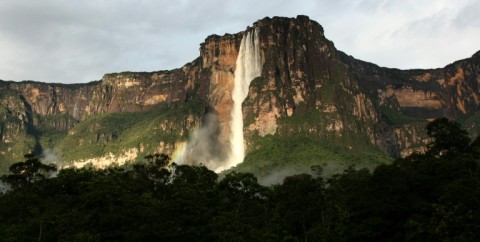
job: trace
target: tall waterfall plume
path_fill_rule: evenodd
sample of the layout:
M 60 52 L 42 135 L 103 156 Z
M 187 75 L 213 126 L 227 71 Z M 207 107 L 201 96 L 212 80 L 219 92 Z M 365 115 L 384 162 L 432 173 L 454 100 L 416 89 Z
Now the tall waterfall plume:
M 258 28 L 244 32 L 236 62 L 236 67 L 234 75 L 234 85 L 232 93 L 233 106 L 231 114 L 231 121 L 230 126 L 231 130 L 231 134 L 229 138 L 230 147 L 225 144 L 218 143 L 219 128 L 218 117 L 213 113 L 206 116 L 202 121 L 202 126 L 194 132 L 188 143 L 180 143 L 173 155 L 173 161 L 178 164 L 201 164 L 205 165 L 216 172 L 220 172 L 230 168 L 244 161 L 245 152 L 243 130 L 243 123 L 242 104 L 248 94 L 250 84 L 252 80 L 261 75 L 262 68 L 259 35 Z
M 234 75 L 234 86 L 232 94 L 232 98 L 234 103 L 231 115 L 232 116 L 230 141 L 231 147 L 231 153 L 229 158 L 224 167 L 221 167 L 219 170 L 227 169 L 243 162 L 245 154 L 243 124 L 242 104 L 248 94 L 250 84 L 253 79 L 261 75 L 262 69 L 260 44 L 259 37 L 259 33 L 258 28 L 245 33 L 242 39 L 238 56 L 236 62 L 236 67 Z

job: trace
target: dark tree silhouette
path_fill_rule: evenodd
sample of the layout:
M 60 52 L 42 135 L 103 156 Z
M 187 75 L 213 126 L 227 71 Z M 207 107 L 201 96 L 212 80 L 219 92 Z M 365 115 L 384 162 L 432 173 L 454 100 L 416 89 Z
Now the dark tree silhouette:
M 48 165 L 41 163 L 39 158 L 33 154 L 27 154 L 23 156 L 27 159 L 23 162 L 13 163 L 9 168 L 11 174 L 2 177 L 2 180 L 10 184 L 14 188 L 18 188 L 35 182 L 49 177 L 53 173 L 58 170 L 54 164 L 48 164 Z
M 470 139 L 467 132 L 461 128 L 460 124 L 454 121 L 451 121 L 446 118 L 440 118 L 435 120 L 428 124 L 426 128 L 428 136 L 433 139 L 429 146 L 429 154 L 434 155 L 442 155 L 460 152 L 467 150 L 470 142 Z

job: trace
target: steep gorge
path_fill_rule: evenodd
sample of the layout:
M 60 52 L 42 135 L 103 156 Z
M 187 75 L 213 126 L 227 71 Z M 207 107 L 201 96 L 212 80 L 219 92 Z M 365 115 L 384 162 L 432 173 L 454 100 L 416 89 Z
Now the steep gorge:
M 194 164 L 202 163 L 215 169 L 223 165 L 208 163 L 213 156 L 220 157 L 216 163 L 228 160 L 229 154 L 224 154 L 238 138 L 232 128 L 232 112 L 235 108 L 235 80 L 240 76 L 239 55 L 248 42 L 258 53 L 257 73 L 243 75 L 250 84 L 241 110 L 246 153 L 246 165 L 251 164 L 250 170 L 269 164 L 264 170 L 284 165 L 275 160 L 276 155 L 266 156 L 265 153 L 286 152 L 277 158 L 298 159 L 290 165 L 295 166 L 303 162 L 307 166 L 337 162 L 337 153 L 353 153 L 348 158 L 355 164 L 355 156 L 367 152 L 366 159 L 383 161 L 382 154 L 394 157 L 402 156 L 424 148 L 427 141 L 423 128 L 428 120 L 443 116 L 463 122 L 473 135 L 479 134 L 480 74 L 480 53 L 442 68 L 429 70 L 402 70 L 385 68 L 353 58 L 336 49 L 333 43 L 325 38 L 322 27 L 304 15 L 296 18 L 267 18 L 257 21 L 243 32 L 221 36 L 211 35 L 200 46 L 200 57 L 178 69 L 148 73 L 125 72 L 105 75 L 102 80 L 85 84 L 53 84 L 34 82 L 0 82 L 0 162 L 3 169 L 13 162 L 21 160 L 22 155 L 31 150 L 42 151 L 50 149 L 68 163 L 97 159 L 99 164 L 116 160 L 142 160 L 144 155 L 156 153 L 172 153 L 191 139 L 196 130 L 207 129 L 208 146 L 194 141 L 182 156 L 184 162 Z M 200 159 L 199 150 L 206 150 L 211 154 Z M 305 154 L 307 148 L 316 152 Z

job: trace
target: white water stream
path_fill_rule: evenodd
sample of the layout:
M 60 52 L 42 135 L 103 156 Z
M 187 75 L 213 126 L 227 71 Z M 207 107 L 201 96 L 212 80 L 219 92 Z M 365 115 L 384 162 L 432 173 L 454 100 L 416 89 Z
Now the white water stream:
M 259 32 L 256 28 L 255 30 L 246 32 L 242 39 L 238 56 L 236 62 L 236 67 L 234 75 L 234 86 L 232 94 L 232 98 L 234 103 L 231 115 L 232 116 L 230 141 L 231 147 L 231 153 L 225 165 L 217 169 L 217 172 L 237 165 L 243 161 L 245 156 L 243 125 L 242 103 L 246 98 L 248 94 L 250 84 L 253 79 L 261 75 L 262 69 L 259 35 Z

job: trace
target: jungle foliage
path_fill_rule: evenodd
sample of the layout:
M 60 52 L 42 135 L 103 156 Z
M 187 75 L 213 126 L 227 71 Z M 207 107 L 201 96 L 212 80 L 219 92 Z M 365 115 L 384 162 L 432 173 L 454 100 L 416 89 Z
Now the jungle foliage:
M 480 139 L 470 142 L 467 134 L 457 123 L 444 119 L 438 119 L 428 125 L 427 131 L 433 140 L 426 154 L 414 154 L 387 165 L 380 165 L 372 172 L 366 169 L 355 170 L 351 168 L 328 179 L 306 174 L 299 174 L 285 178 L 282 184 L 266 187 L 259 184 L 256 177 L 249 173 L 231 172 L 219 181 L 218 175 L 202 166 L 167 165 L 169 158 L 165 156 L 148 157 L 148 161 L 128 167 L 120 167 L 103 170 L 79 169 L 65 169 L 60 171 L 56 177 L 36 176 L 42 169 L 35 170 L 31 167 L 42 167 L 50 171 L 54 170 L 39 165 L 27 166 L 34 157 L 28 157 L 26 162 L 12 166 L 12 174 L 2 177 L 3 182 L 12 185 L 14 189 L 0 196 L 0 238 L 4 241 L 476 241 L 480 236 Z M 13 185 L 8 176 L 28 174 L 18 187 Z

